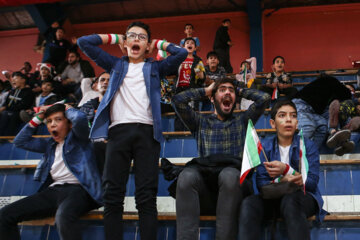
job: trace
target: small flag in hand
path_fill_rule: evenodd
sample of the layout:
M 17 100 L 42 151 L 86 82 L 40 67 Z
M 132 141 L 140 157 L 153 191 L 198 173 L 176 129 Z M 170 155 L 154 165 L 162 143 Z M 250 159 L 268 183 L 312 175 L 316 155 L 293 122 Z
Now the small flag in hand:
M 250 171 L 253 168 L 261 164 L 260 157 L 260 153 L 262 149 L 262 146 L 258 136 L 251 120 L 249 120 L 247 130 L 244 149 L 243 156 L 241 171 L 240 180 L 240 185 L 244 181 L 247 175 Z
M 306 157 L 306 150 L 304 141 L 303 132 L 301 128 L 300 135 L 300 171 L 302 176 L 304 192 L 305 194 L 305 183 L 307 179 L 308 169 L 309 171 L 308 161 Z

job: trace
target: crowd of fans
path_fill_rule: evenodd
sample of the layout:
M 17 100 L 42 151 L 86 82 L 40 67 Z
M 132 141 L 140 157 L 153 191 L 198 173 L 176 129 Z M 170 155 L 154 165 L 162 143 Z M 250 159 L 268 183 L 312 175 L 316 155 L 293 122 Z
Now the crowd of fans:
M 16 224 L 16 220 L 24 218 L 14 206 L 32 205 L 37 200 L 52 196 L 56 206 L 48 204 L 56 214 L 60 233 L 65 239 L 81 239 L 78 229 L 70 231 L 73 227 L 63 215 L 63 210 L 70 215 L 73 222 L 83 213 L 104 203 L 105 209 L 105 234 L 108 239 L 115 239 L 122 234 L 122 221 L 123 205 L 131 161 L 134 157 L 134 166 L 136 191 L 135 195 L 140 221 L 140 233 L 143 239 L 156 239 L 156 196 L 158 180 L 158 162 L 162 137 L 161 124 L 161 112 L 176 110 L 175 131 L 190 130 L 196 138 L 199 155 L 176 174 L 177 239 L 193 239 L 197 236 L 199 212 L 217 215 L 217 239 L 236 239 L 237 229 L 251 240 L 258 236 L 262 216 L 275 209 L 268 209 L 267 200 L 252 194 L 252 183 L 248 181 L 240 187 L 238 182 L 245 143 L 246 127 L 250 120 L 255 123 L 267 107 L 272 106 L 270 123 L 277 133 L 273 139 L 265 141 L 264 166 L 258 167 L 257 186 L 262 187 L 269 182 L 282 179 L 295 184 L 296 190 L 276 202 L 277 209 L 287 221 L 291 221 L 298 212 L 302 215 L 287 229 L 292 239 L 308 239 L 309 232 L 305 230 L 306 217 L 316 214 L 320 220 L 323 215 L 321 195 L 317 187 L 319 158 L 318 150 L 328 135 L 326 142 L 329 148 L 335 148 L 335 153 L 340 156 L 353 150 L 355 144 L 350 139 L 351 132 L 360 129 L 360 101 L 352 85 L 344 85 L 335 78 L 327 75 L 322 75 L 299 91 L 293 86 L 291 74 L 285 72 L 285 57 L 277 56 L 273 59 L 272 72 L 266 75 L 265 85 L 256 80 L 256 58 L 250 57 L 241 63 L 238 74 L 228 77 L 233 70 L 230 61 L 230 48 L 233 44 L 228 33 L 232 21 L 225 19 L 216 33 L 213 49 L 207 53 L 205 62 L 197 54 L 200 50 L 200 40 L 193 36 L 193 24 L 185 24 L 186 37 L 179 42 L 182 48 L 162 40 L 151 40 L 149 27 L 140 21 L 130 24 L 125 35 L 111 34 L 96 34 L 72 39 L 71 43 L 64 38 L 65 31 L 55 22 L 45 34 L 48 56 L 43 63 L 38 64 L 34 73 L 30 63 L 26 61 L 20 70 L 12 73 L 4 71 L 5 80 L 0 82 L 0 135 L 16 135 L 22 122 L 28 123 L 15 138 L 15 145 L 33 151 L 41 148 L 53 166 L 40 169 L 38 174 L 47 190 L 15 203 L 0 212 L 0 221 L 8 216 L 6 224 L 0 224 L 0 234 L 5 232 L 10 240 L 19 233 L 14 229 L 11 233 L 3 226 Z M 310 169 L 307 183 L 302 182 L 301 170 L 298 166 L 301 143 L 306 145 Z M 48 144 L 31 138 L 34 129 L 45 119 L 52 138 Z M 115 58 L 97 46 L 102 44 L 118 44 L 127 54 L 128 58 Z M 63 195 L 77 196 L 68 201 L 72 204 L 81 200 L 85 203 L 79 211 L 56 205 L 58 198 L 65 202 Z M 96 77 L 90 62 L 81 59 L 77 47 L 77 42 L 82 51 L 106 71 Z M 156 48 L 162 61 L 146 61 L 145 52 Z M 246 203 L 242 206 L 239 227 L 237 223 L 240 204 L 244 198 Z M 305 141 L 295 133 L 297 128 L 302 129 L 303 136 L 310 139 Z M 213 111 L 212 115 L 199 114 L 198 110 Z M 70 156 L 65 155 L 76 146 L 81 146 Z M 234 109 L 246 110 L 236 115 L 232 113 Z M 304 185 L 308 194 L 304 195 L 299 187 Z M 159 86 L 153 82 L 161 82 L 161 98 L 158 92 Z M 165 78 L 170 75 L 176 75 L 172 82 Z M 58 192 L 54 194 L 51 187 L 57 185 Z M 51 174 L 52 185 L 45 184 Z M 255 217 L 257 208 L 261 210 L 261 215 Z M 100 177 L 103 173 L 102 188 L 100 191 Z M 300 198 L 301 206 L 294 204 Z M 245 221 L 249 216 L 255 216 L 249 221 Z M 9 219 L 11 214 L 20 216 Z M 94 176 L 86 176 L 89 171 Z M 249 230 L 256 225 L 254 232 Z M 74 160 L 76 155 L 80 160 Z

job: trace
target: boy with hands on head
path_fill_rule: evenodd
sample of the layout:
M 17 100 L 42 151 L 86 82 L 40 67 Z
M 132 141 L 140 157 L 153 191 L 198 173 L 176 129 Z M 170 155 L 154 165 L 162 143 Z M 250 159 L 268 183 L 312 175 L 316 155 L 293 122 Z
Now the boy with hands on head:
M 125 35 L 117 34 L 96 34 L 79 38 L 78 43 L 81 50 L 101 67 L 110 74 L 108 88 L 97 110 L 90 134 L 90 139 L 108 139 L 103 177 L 104 198 L 104 222 L 106 239 L 123 239 L 122 220 L 123 206 L 129 172 L 132 158 L 134 159 L 135 189 L 135 200 L 139 215 L 140 234 L 142 240 L 156 240 L 157 218 L 156 200 L 158 180 L 158 166 L 160 151 L 160 143 L 163 139 L 161 125 L 160 94 L 160 79 L 177 70 L 179 66 L 185 59 L 187 55 L 187 51 L 179 46 L 157 39 L 152 40 L 149 26 L 141 22 L 133 22 L 127 28 Z M 128 55 L 120 58 L 110 55 L 99 47 L 102 44 L 119 44 L 120 49 Z M 146 54 L 150 54 L 155 47 L 168 52 L 172 55 L 161 61 L 146 58 Z

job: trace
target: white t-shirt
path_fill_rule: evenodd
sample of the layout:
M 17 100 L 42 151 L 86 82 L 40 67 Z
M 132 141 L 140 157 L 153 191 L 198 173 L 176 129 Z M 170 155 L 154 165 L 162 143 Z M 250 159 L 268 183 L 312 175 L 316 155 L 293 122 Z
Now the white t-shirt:
M 64 141 L 62 142 L 57 144 L 55 151 L 55 154 L 54 161 L 51 167 L 50 173 L 54 181 L 50 186 L 58 185 L 67 183 L 70 184 L 80 184 L 78 180 L 71 172 L 66 166 L 63 159 L 63 149 Z
M 110 128 L 116 125 L 124 123 L 140 123 L 152 125 L 153 121 L 149 97 L 147 96 L 145 81 L 143 73 L 143 67 L 145 62 L 135 64 L 133 63 L 129 63 L 128 71 L 124 79 L 122 84 L 117 91 L 111 103 L 110 113 L 111 123 Z
M 289 155 L 290 145 L 286 147 L 283 147 L 279 145 L 279 149 L 280 153 L 281 162 L 285 163 L 290 165 L 289 160 Z

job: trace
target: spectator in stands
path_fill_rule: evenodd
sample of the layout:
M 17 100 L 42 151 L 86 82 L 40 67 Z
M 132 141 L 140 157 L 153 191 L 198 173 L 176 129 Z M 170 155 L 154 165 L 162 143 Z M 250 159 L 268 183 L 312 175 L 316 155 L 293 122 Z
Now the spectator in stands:
M 239 81 L 244 87 L 251 88 L 253 83 L 256 78 L 256 71 L 257 65 L 256 58 L 254 57 L 250 57 L 252 58 L 247 59 L 241 63 L 240 68 L 240 73 L 235 76 L 237 81 Z M 237 105 L 238 109 L 242 109 L 246 110 L 253 102 L 253 101 L 245 99 L 241 99 L 241 104 Z
M 219 59 L 217 53 L 214 51 L 209 51 L 207 55 L 207 64 L 205 67 L 206 79 L 204 85 L 203 84 L 204 87 L 208 86 L 212 83 L 226 77 L 226 73 L 225 69 L 221 66 L 219 66 Z M 202 111 L 208 111 L 213 110 L 212 105 L 210 99 L 206 99 L 202 101 Z
M 35 99 L 35 103 L 30 107 L 40 107 L 49 104 L 45 104 L 47 101 L 50 105 L 49 101 L 54 104 L 57 100 L 57 99 L 56 95 L 52 92 L 54 89 L 54 81 L 47 79 L 43 81 L 41 87 L 42 91 Z M 31 109 L 21 110 L 20 113 L 20 117 L 22 121 L 27 123 L 31 120 L 35 113 L 34 108 L 29 108 Z
M 276 199 L 265 199 L 260 195 L 251 195 L 244 200 L 241 206 L 239 225 L 239 234 L 242 240 L 252 239 L 250 240 L 260 239 L 261 233 L 261 227 L 264 219 L 272 219 L 276 221 L 277 217 L 282 217 L 285 223 L 289 239 L 293 240 L 297 239 L 301 240 L 310 239 L 310 232 L 307 218 L 316 214 L 317 220 L 322 220 L 326 213 L 322 208 L 323 204 L 323 200 L 317 185 L 319 181 L 319 153 L 317 148 L 312 141 L 305 138 L 304 143 L 306 150 L 306 156 L 308 163 L 308 171 L 304 189 L 303 187 L 303 176 L 299 167 L 301 146 L 300 141 L 302 141 L 300 136 L 295 134 L 297 127 L 297 117 L 296 106 L 289 100 L 283 100 L 276 103 L 271 111 L 271 117 L 270 124 L 277 132 L 276 136 L 270 138 L 266 138 L 261 142 L 265 153 L 260 156 L 262 163 L 257 167 L 256 178 L 257 187 L 260 188 L 269 184 L 277 184 L 277 182 L 291 182 L 295 184 L 294 191 Z M 264 154 L 266 155 L 269 161 L 265 160 Z
M 292 101 L 296 104 L 297 111 L 298 113 L 299 129 L 303 129 L 304 137 L 311 139 L 319 147 L 321 146 L 328 132 L 328 105 L 335 99 L 342 101 L 351 98 L 351 93 L 347 88 L 334 77 L 326 75 L 322 75 L 314 81 L 308 84 L 298 92 Z M 324 90 L 324 86 L 326 86 L 326 91 Z
M 104 72 L 96 79 L 98 79 L 94 84 L 97 88 L 97 93 L 99 93 L 100 94 L 96 97 L 91 99 L 84 104 L 80 107 L 80 110 L 86 113 L 89 123 L 92 125 L 97 110 L 101 101 L 102 101 L 104 95 L 107 89 L 110 78 L 110 74 L 105 72 Z M 106 152 L 106 140 L 97 140 L 94 144 L 94 150 L 96 157 L 97 165 L 99 170 L 102 175 L 104 167 Z
M 0 239 L 6 240 L 20 239 L 17 223 L 23 221 L 48 217 L 55 215 L 55 221 L 61 239 L 71 240 L 72 239 L 77 240 L 82 239 L 79 222 L 78 221 L 79 217 L 91 210 L 99 207 L 102 192 L 100 175 L 96 166 L 92 145 L 88 138 L 89 130 L 86 115 L 80 111 L 73 108 L 69 105 L 57 104 L 50 107 L 42 107 L 41 112 L 30 121 L 21 131 L 16 137 L 14 141 L 16 147 L 45 154 L 36 169 L 34 179 L 41 182 L 40 192 L 15 202 L 1 209 L 0 214 Z M 52 138 L 48 139 L 36 138 L 32 137 L 37 127 L 45 118 L 46 124 Z
M 246 89 L 238 90 L 234 84 L 234 79 L 224 78 L 205 88 L 190 89 L 173 96 L 172 103 L 177 113 L 196 138 L 200 157 L 194 159 L 187 164 L 178 177 L 177 181 L 176 198 L 177 226 L 177 239 L 198 239 L 199 215 L 203 214 L 207 215 L 216 213 L 216 239 L 237 239 L 237 229 L 238 209 L 243 198 L 252 192 L 250 181 L 246 180 L 241 188 L 239 184 L 240 171 L 247 124 L 250 118 L 255 124 L 270 101 L 270 95 L 254 89 Z M 203 115 L 194 111 L 188 104 L 191 100 L 199 100 L 206 96 L 210 98 L 215 107 L 214 115 Z M 232 113 L 235 105 L 237 94 L 254 101 L 247 111 L 242 112 L 234 117 Z
M 214 51 L 209 51 L 207 55 L 207 66 L 206 64 L 205 69 L 206 77 L 205 86 L 209 86 L 210 84 L 226 77 L 226 72 L 224 68 L 225 67 L 219 66 L 219 59 L 218 54 Z
M 339 156 L 352 152 L 355 146 L 354 142 L 350 140 L 351 132 L 356 131 L 360 128 L 360 105 L 359 101 L 360 99 L 353 96 L 352 99 L 346 100 L 341 102 L 337 100 L 332 101 L 329 107 L 329 136 L 326 143 L 329 148 L 335 148 L 335 154 Z M 354 92 L 355 92 L 354 88 L 351 88 L 346 85 L 347 88 Z
M 36 71 L 35 77 L 30 80 L 29 83 L 30 87 L 35 94 L 41 93 L 42 89 L 41 90 L 42 81 L 48 80 L 51 81 L 53 80 L 53 66 L 49 63 L 38 63 L 37 66 L 38 71 Z
M 266 75 L 266 84 L 259 89 L 271 95 L 273 100 L 278 98 L 279 94 L 284 94 L 288 99 L 292 99 L 296 94 L 297 93 L 297 89 L 293 86 L 291 76 L 289 73 L 286 73 L 284 68 L 285 66 L 285 61 L 284 57 L 280 56 L 276 56 L 273 60 L 273 64 L 272 66 L 273 72 Z
M 4 81 L 5 87 L 5 89 L 10 90 L 12 87 L 11 79 L 11 75 L 9 71 L 5 70 L 1 72 L 3 73 L 2 74 L 5 76 L 5 80 L 1 80 L 3 83 Z
M 185 59 L 187 54 L 185 49 L 162 40 L 151 39 L 149 26 L 141 22 L 133 22 L 128 27 L 125 35 L 115 34 L 104 34 L 85 36 L 78 39 L 79 46 L 86 55 L 111 74 L 108 88 L 99 106 L 91 130 L 90 139 L 108 138 L 103 180 L 104 192 L 104 222 L 106 239 L 122 239 L 123 231 L 122 224 L 123 205 L 131 161 L 134 157 L 135 185 L 135 198 L 140 220 L 140 233 L 141 239 L 156 240 L 157 218 L 156 200 L 158 180 L 158 166 L 160 151 L 160 142 L 162 138 L 160 104 L 160 79 L 175 71 Z M 100 48 L 100 44 L 120 44 L 120 48 L 127 51 L 127 57 L 118 58 L 107 53 Z M 146 56 L 147 52 L 151 53 L 155 47 L 172 54 L 163 61 L 147 61 Z
M 191 23 L 186 23 L 184 29 L 184 33 L 186 34 L 186 38 L 181 39 L 180 44 L 181 47 L 185 47 L 185 39 L 188 38 L 192 38 L 194 39 L 196 43 L 196 47 L 194 53 L 194 55 L 196 55 L 196 51 L 200 51 L 200 43 L 199 38 L 195 37 L 193 37 L 194 27 Z
M 100 94 L 98 90 L 98 82 L 99 78 L 97 77 L 95 78 L 84 78 L 82 81 L 80 86 L 83 97 L 81 99 L 78 105 L 79 107 L 81 106 L 88 101 L 94 98 L 96 98 L 100 96 Z M 101 73 L 100 75 L 102 75 Z
M 31 72 L 32 68 L 32 64 L 31 66 L 30 62 L 26 61 L 25 63 L 24 61 L 24 65 L 23 68 L 20 69 L 20 71 L 26 75 L 29 80 L 35 77 L 33 72 L 32 74 Z
M 59 67 L 59 71 L 62 81 L 63 86 L 65 86 L 65 90 L 68 95 L 72 93 L 80 100 L 82 96 L 81 90 L 80 88 L 81 82 L 83 78 L 91 78 L 95 77 L 95 73 L 93 68 L 89 62 L 80 58 L 80 54 L 76 51 L 71 51 L 68 55 L 68 61 L 63 64 Z
M 196 47 L 196 41 L 192 38 L 186 38 L 184 47 L 188 53 L 187 57 L 184 62 L 180 65 L 177 76 L 176 87 L 176 93 L 186 90 L 190 88 L 197 88 L 202 87 L 204 82 L 206 78 L 205 69 L 201 58 L 194 54 Z M 180 121 L 176 116 L 175 121 L 175 131 L 184 131 L 185 129 L 184 125 Z M 195 110 L 199 110 L 199 102 L 192 102 L 191 104 Z
M 9 89 L 6 89 L 5 82 L 4 82 L 0 80 L 0 107 L 3 106 L 9 93 Z
M 58 22 L 54 22 L 44 35 L 45 35 L 46 40 L 46 44 L 49 52 L 49 57 L 43 60 L 43 62 L 47 62 L 52 64 L 53 65 L 54 65 L 56 69 L 61 63 L 65 61 L 67 54 L 68 50 L 73 50 L 73 51 L 77 49 L 76 43 L 76 39 L 74 38 L 72 39 L 72 43 L 65 39 L 65 30 L 61 27 L 60 26 Z
M 27 77 L 23 73 L 19 72 L 14 72 L 12 76 L 13 80 L 13 89 L 9 93 L 6 99 L 5 103 L 0 109 L 0 135 L 4 136 L 5 135 L 11 136 L 16 134 L 21 122 L 20 116 L 19 114 L 21 110 L 29 109 L 34 101 L 34 96 L 30 88 L 26 87 L 26 81 Z
M 233 45 L 228 32 L 229 27 L 230 29 L 231 23 L 230 19 L 223 19 L 222 24 L 218 29 L 216 33 L 214 42 L 213 47 L 214 51 L 216 51 L 218 55 L 219 59 L 219 65 L 224 67 L 227 72 L 228 73 L 232 73 L 233 71 L 230 60 L 230 49 Z

